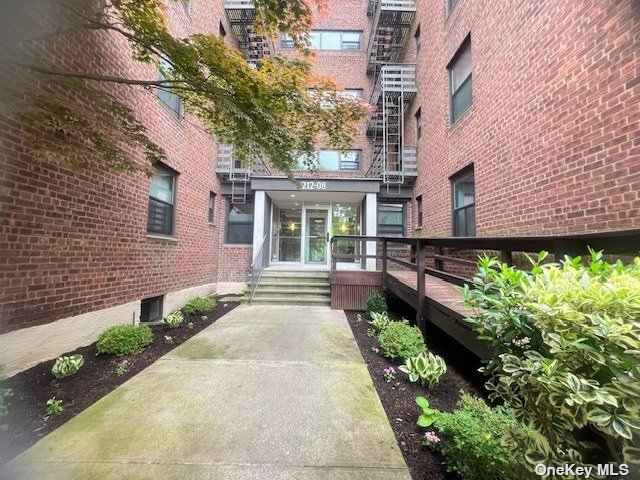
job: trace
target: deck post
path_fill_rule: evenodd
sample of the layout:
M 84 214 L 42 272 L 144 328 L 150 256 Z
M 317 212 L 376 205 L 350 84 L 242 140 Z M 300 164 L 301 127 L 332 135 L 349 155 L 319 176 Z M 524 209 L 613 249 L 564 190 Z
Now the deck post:
M 442 255 L 444 250 L 442 246 L 435 246 L 434 249 L 435 251 L 434 268 L 439 271 L 444 271 L 444 263 L 442 259 L 437 257 L 439 256 L 437 255 Z
M 388 246 L 386 238 L 382 238 L 382 285 L 383 291 L 387 291 L 387 262 Z
M 422 331 L 423 335 L 426 334 L 426 322 L 422 315 L 424 315 L 423 308 L 425 300 L 425 246 L 421 244 L 420 240 L 416 240 L 416 256 L 417 278 L 417 290 L 416 313 L 416 323 L 420 330 Z

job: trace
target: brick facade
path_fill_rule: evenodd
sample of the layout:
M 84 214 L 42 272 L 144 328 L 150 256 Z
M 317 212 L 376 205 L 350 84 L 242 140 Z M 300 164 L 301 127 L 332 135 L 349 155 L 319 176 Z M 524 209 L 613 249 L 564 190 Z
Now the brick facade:
M 419 174 L 413 196 L 423 195 L 424 227 L 416 232 L 415 200 L 407 204 L 407 235 L 451 235 L 451 176 L 472 162 L 475 168 L 477 235 L 563 233 L 640 226 L 640 6 L 633 0 L 554 2 L 486 2 L 459 0 L 449 16 L 445 0 L 420 0 L 402 61 L 418 65 L 418 93 L 406 115 L 406 144 L 415 145 L 414 113 L 421 106 L 422 136 L 418 143 Z M 149 90 L 108 86 L 109 90 L 132 108 L 148 129 L 150 137 L 168 152 L 167 165 L 178 172 L 175 239 L 151 238 L 146 231 L 149 179 L 145 175 L 116 173 L 103 168 L 76 171 L 26 154 L 22 127 L 5 115 L 0 117 L 0 334 L 208 283 L 245 281 L 251 265 L 252 245 L 224 245 L 228 204 L 215 171 L 216 143 L 192 115 L 178 122 Z M 330 1 L 328 13 L 314 18 L 314 29 L 363 31 L 362 45 L 359 51 L 317 51 L 314 73 L 334 77 L 343 88 L 362 88 L 367 102 L 373 89 L 373 78 L 366 75 L 366 52 L 371 26 L 363 0 Z M 31 45 L 54 59 L 59 66 L 154 79 L 154 68 L 133 62 L 126 41 L 113 35 L 93 32 Z M 169 25 L 177 35 L 199 32 L 219 34 L 221 22 L 231 45 L 235 40 L 221 1 L 191 0 L 188 13 L 179 1 L 167 0 Z M 473 65 L 473 107 L 454 125 L 449 125 L 448 63 L 466 36 L 470 34 Z M 328 173 L 324 176 L 364 176 L 372 160 L 372 141 L 365 136 L 365 121 L 352 146 L 363 150 L 361 173 Z M 207 222 L 209 192 L 216 193 L 215 222 Z M 413 35 L 420 24 L 422 48 L 417 56 Z
M 77 171 L 27 154 L 24 149 L 21 127 L 6 116 L 1 117 L 0 172 L 1 189 L 0 246 L 1 252 L 0 333 L 41 324 L 187 288 L 217 282 L 218 263 L 224 214 L 218 202 L 214 225 L 208 223 L 209 192 L 214 191 L 220 198 L 220 184 L 215 173 L 216 145 L 212 136 L 205 132 L 195 117 L 188 115 L 182 121 L 175 118 L 151 91 L 129 87 L 106 87 L 132 108 L 147 128 L 151 139 L 166 150 L 168 166 L 178 172 L 174 239 L 162 239 L 147 235 L 147 214 L 150 179 L 142 173 L 118 173 L 99 167 Z M 116 35 L 83 32 L 70 38 L 54 37 L 41 53 L 59 66 L 139 78 L 156 78 L 154 67 L 132 62 L 128 43 Z M 171 28 L 179 35 L 197 31 L 217 33 L 221 21 L 226 22 L 223 8 L 213 9 L 206 0 L 192 0 L 188 14 L 181 2 L 169 1 L 167 14 Z M 137 161 L 144 162 L 142 155 L 134 154 Z
M 423 128 L 419 148 L 419 177 L 413 194 L 424 196 L 424 236 L 452 234 L 450 177 L 472 162 L 475 170 L 477 235 L 547 234 L 640 227 L 640 5 L 634 0 L 587 2 L 486 2 L 459 0 L 448 16 L 445 0 L 422 0 L 411 35 L 420 24 L 421 49 L 418 59 L 418 94 L 407 117 L 407 135 L 415 136 L 414 112 L 421 107 Z M 449 98 L 447 65 L 469 33 L 472 53 L 473 107 L 454 125 L 449 125 Z M 410 38 L 404 61 L 415 62 L 415 42 Z

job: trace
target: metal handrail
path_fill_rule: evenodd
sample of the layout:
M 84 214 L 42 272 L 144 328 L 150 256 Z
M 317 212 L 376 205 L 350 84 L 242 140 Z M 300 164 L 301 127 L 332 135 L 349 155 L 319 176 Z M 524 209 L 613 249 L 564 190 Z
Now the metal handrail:
M 256 291 L 263 271 L 266 263 L 264 257 L 264 248 L 268 234 L 266 234 L 263 238 L 259 249 L 252 262 L 251 267 L 250 290 L 249 303 L 251 303 Z

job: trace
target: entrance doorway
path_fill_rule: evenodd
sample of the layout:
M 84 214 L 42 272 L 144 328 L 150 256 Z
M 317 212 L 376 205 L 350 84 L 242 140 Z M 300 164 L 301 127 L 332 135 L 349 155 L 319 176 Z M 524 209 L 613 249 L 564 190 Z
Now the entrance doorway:
M 329 231 L 328 219 L 329 217 L 329 208 L 321 208 L 315 207 L 311 208 L 305 207 L 303 210 L 303 222 L 305 230 L 303 254 L 304 261 L 304 265 L 317 266 L 328 266 Z
M 361 230 L 361 207 L 359 203 L 327 202 L 326 203 L 285 201 L 274 202 L 272 204 L 271 226 L 270 263 L 274 267 L 326 269 L 330 264 L 330 240 L 335 235 L 359 235 Z M 360 250 L 360 242 L 341 240 L 336 245 L 336 253 L 342 257 L 337 260 L 341 268 L 361 268 L 361 262 L 356 255 Z

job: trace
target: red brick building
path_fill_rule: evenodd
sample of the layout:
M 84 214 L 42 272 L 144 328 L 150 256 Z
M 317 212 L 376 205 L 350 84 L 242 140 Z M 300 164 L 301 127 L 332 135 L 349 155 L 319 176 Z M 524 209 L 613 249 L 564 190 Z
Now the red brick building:
M 1 114 L 0 163 L 0 360 L 12 373 L 91 341 L 109 324 L 156 320 L 196 295 L 241 291 L 255 255 L 263 249 L 266 264 L 295 268 L 329 268 L 328 238 L 340 234 L 429 236 L 539 234 L 640 227 L 640 7 L 635 0 L 591 2 L 479 2 L 471 0 L 330 0 L 328 12 L 313 19 L 312 43 L 316 50 L 315 72 L 333 77 L 348 94 L 372 104 L 372 115 L 362 126 L 349 153 L 318 149 L 323 170 L 314 176 L 300 168 L 298 186 L 262 162 L 247 170 L 233 161 L 232 146 L 218 145 L 193 115 L 183 115 L 177 98 L 137 88 L 104 86 L 133 109 L 153 140 L 167 151 L 167 161 L 153 180 L 142 174 L 117 173 L 103 167 L 77 171 L 29 154 L 24 147 L 23 128 L 9 115 Z M 256 64 L 265 55 L 286 54 L 290 46 L 285 35 L 271 42 L 252 33 L 253 9 L 248 0 L 167 0 L 169 25 L 176 35 L 204 32 L 223 36 Z M 129 46 L 122 38 L 97 31 L 54 36 L 34 46 L 60 66 L 139 78 L 157 78 L 155 68 L 132 61 Z M 374 265 L 354 262 L 352 268 L 370 268 Z

